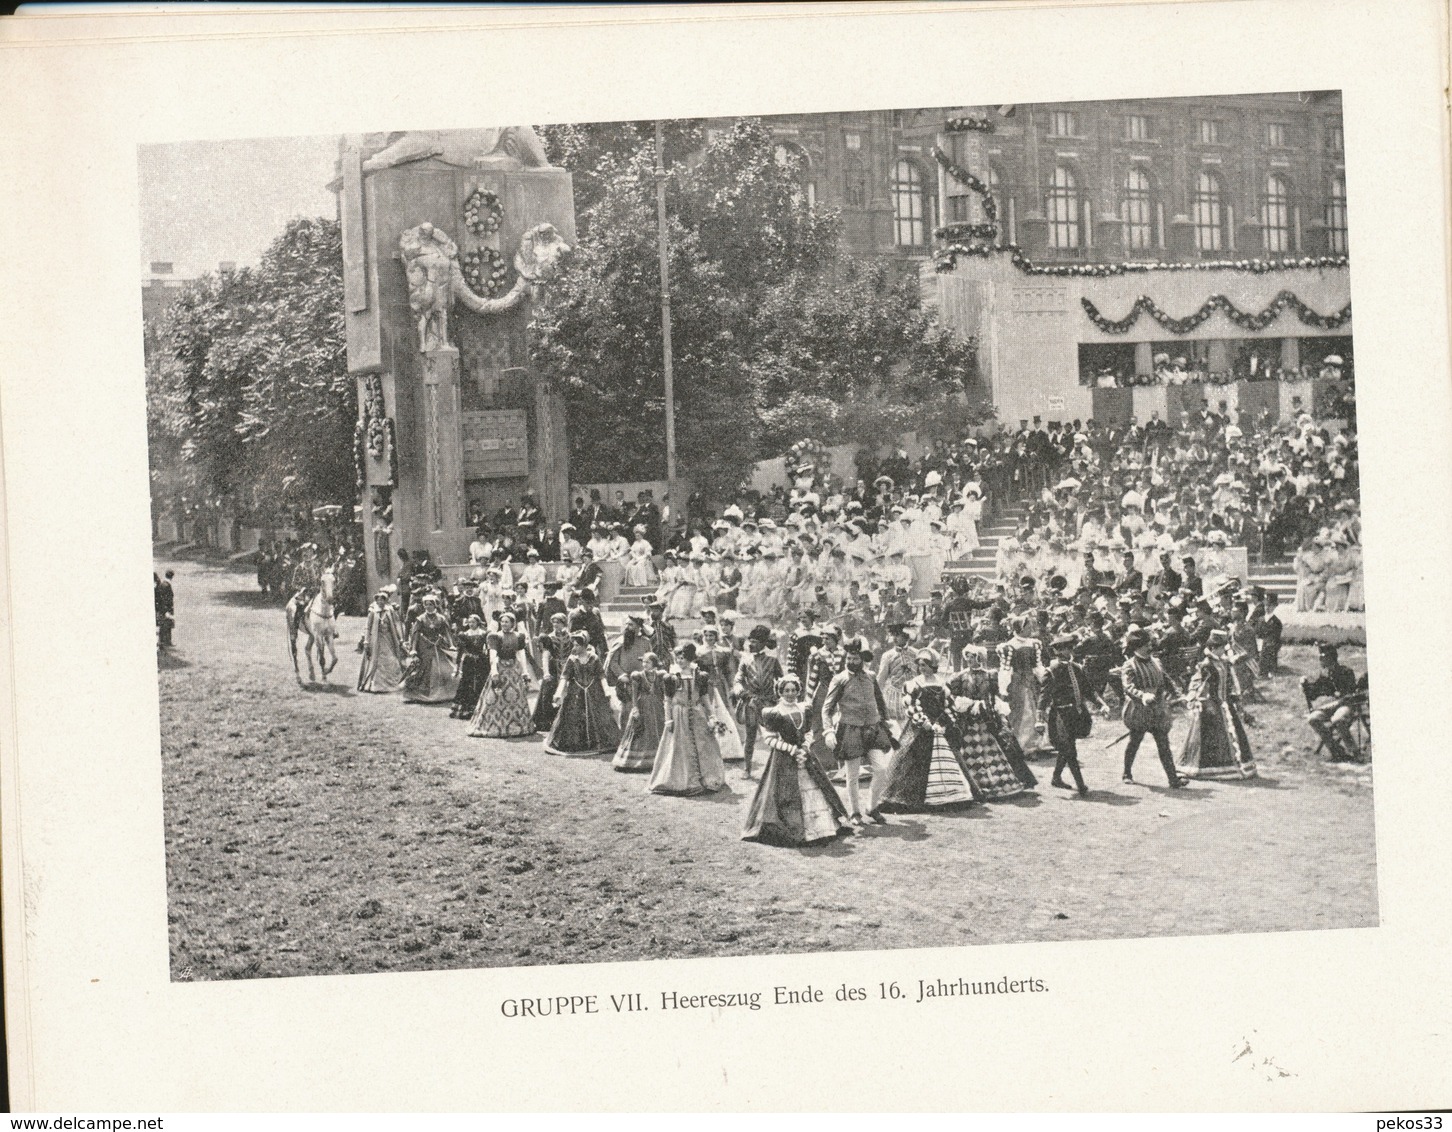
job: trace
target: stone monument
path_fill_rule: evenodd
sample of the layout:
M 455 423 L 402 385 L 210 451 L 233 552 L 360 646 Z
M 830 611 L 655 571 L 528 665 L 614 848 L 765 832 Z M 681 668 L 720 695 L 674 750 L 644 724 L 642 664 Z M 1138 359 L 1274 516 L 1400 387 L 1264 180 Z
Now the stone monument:
M 562 518 L 568 505 L 568 461 L 563 397 L 531 362 L 527 330 L 532 306 L 575 240 L 571 174 L 548 164 L 539 140 L 528 127 L 349 136 L 340 140 L 338 192 L 344 256 L 344 297 L 348 366 L 360 386 L 356 455 L 369 584 L 375 590 L 397 572 L 397 550 L 429 551 L 436 564 L 467 562 L 472 507 L 489 513 L 531 491 L 550 520 Z

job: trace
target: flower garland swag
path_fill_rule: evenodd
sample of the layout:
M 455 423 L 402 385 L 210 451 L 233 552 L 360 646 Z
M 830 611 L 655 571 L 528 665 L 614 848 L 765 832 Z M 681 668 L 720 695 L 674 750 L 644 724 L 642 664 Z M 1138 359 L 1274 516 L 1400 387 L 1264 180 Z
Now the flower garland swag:
M 386 416 L 381 379 L 376 375 L 367 375 L 363 392 L 362 413 L 355 427 L 354 444 L 357 485 L 361 494 L 367 484 L 366 461 L 370 454 L 374 460 L 382 459 L 386 452 L 389 460 L 390 483 L 397 484 L 397 452 L 394 422 Z
M 975 131 L 989 133 L 993 133 L 995 129 L 993 122 L 989 118 L 972 116 L 960 116 L 947 119 L 944 125 L 945 132 L 955 133 Z
M 1185 334 L 1199 327 L 1217 310 L 1222 310 L 1231 321 L 1244 330 L 1259 331 L 1272 324 L 1286 308 L 1292 308 L 1303 323 L 1325 330 L 1334 330 L 1345 324 L 1351 317 L 1351 302 L 1334 314 L 1322 315 L 1306 305 L 1290 290 L 1282 290 L 1258 315 L 1241 311 L 1223 294 L 1212 295 L 1198 310 L 1182 318 L 1175 318 L 1164 311 L 1148 296 L 1138 296 L 1128 315 L 1119 320 L 1106 319 L 1086 296 L 1080 301 L 1089 318 L 1102 333 L 1125 334 L 1137 321 L 1141 313 L 1146 313 L 1162 326 L 1176 334 Z
M 969 189 L 980 198 L 985 216 L 991 225 L 996 225 L 997 218 L 997 206 L 987 186 L 975 176 L 956 164 L 940 147 L 934 146 L 932 151 L 935 159 L 948 175 Z
M 1099 278 L 1158 271 L 1198 271 L 1231 270 L 1257 275 L 1292 269 L 1322 270 L 1350 266 L 1347 256 L 1329 256 L 1268 260 L 1257 259 L 1175 262 L 1120 262 L 1089 264 L 1036 264 L 1029 260 L 1017 244 L 994 245 L 954 243 L 935 252 L 936 270 L 941 273 L 952 272 L 961 256 L 986 257 L 996 254 L 1008 254 L 1013 265 L 1026 275 L 1054 277 L 1090 277 Z
M 502 225 L 504 209 L 496 193 L 481 187 L 474 189 L 466 200 L 464 207 L 464 218 L 467 229 L 477 237 L 487 237 L 498 231 Z

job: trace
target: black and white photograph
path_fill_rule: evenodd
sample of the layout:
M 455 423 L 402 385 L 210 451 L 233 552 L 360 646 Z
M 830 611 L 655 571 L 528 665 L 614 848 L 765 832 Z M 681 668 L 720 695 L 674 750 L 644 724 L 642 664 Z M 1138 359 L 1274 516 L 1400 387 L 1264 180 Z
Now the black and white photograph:
M 170 970 L 173 982 L 1376 927 L 1378 908 L 1346 146 L 1339 90 L 521 125 L 142 144 L 137 156 Z

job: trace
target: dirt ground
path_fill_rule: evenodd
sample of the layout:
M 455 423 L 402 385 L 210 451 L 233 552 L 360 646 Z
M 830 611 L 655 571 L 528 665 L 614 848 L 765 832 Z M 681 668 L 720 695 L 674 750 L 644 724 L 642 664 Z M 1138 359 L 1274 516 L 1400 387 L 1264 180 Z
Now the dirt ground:
M 1080 751 L 1092 794 L 1086 800 L 1049 787 L 1046 764 L 1037 795 L 951 814 L 901 816 L 829 846 L 790 850 L 739 840 L 754 785 L 729 766 L 726 792 L 693 800 L 647 795 L 643 776 L 616 773 L 607 761 L 544 755 L 539 742 L 472 739 L 446 708 L 353 693 L 361 619 L 344 619 L 333 685 L 304 691 L 293 678 L 280 609 L 262 600 L 248 574 L 184 560 L 157 564 L 176 568 L 177 647 L 159 660 L 172 975 L 185 980 L 610 961 L 676 957 L 1359 927 L 1377 923 L 1371 767 L 1327 765 L 1307 727 L 1295 676 L 1314 670 L 1314 649 L 1296 645 L 1282 653 L 1287 673 L 1265 686 L 1268 702 L 1251 707 L 1259 779 L 1198 784 L 1171 793 L 1151 749 L 1140 751 L 1135 786 L 1119 782 L 1121 725 L 1099 721 Z M 1346 649 L 1345 661 L 1361 672 L 1362 650 Z

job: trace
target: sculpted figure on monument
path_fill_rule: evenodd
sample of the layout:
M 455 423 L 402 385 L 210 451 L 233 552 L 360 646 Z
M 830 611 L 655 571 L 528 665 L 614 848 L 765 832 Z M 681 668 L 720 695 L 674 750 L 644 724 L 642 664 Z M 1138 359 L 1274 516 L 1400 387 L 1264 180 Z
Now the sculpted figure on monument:
M 534 287 L 556 274 L 561 257 L 571 250 L 551 223 L 541 223 L 524 232 L 513 261 L 518 276 L 511 290 L 495 300 L 476 294 L 466 283 L 459 260 L 457 246 L 444 232 L 427 222 L 400 234 L 400 248 L 408 281 L 410 307 L 418 318 L 421 353 L 448 346 L 448 315 L 455 298 L 474 313 L 493 315 L 513 310 L 525 299 L 534 295 Z
M 409 131 L 388 135 L 384 146 L 362 163 L 364 173 L 374 172 L 426 158 L 436 158 L 445 163 L 463 168 L 473 168 L 481 165 L 508 168 L 550 168 L 541 140 L 529 125 L 488 128 L 452 130 Z

